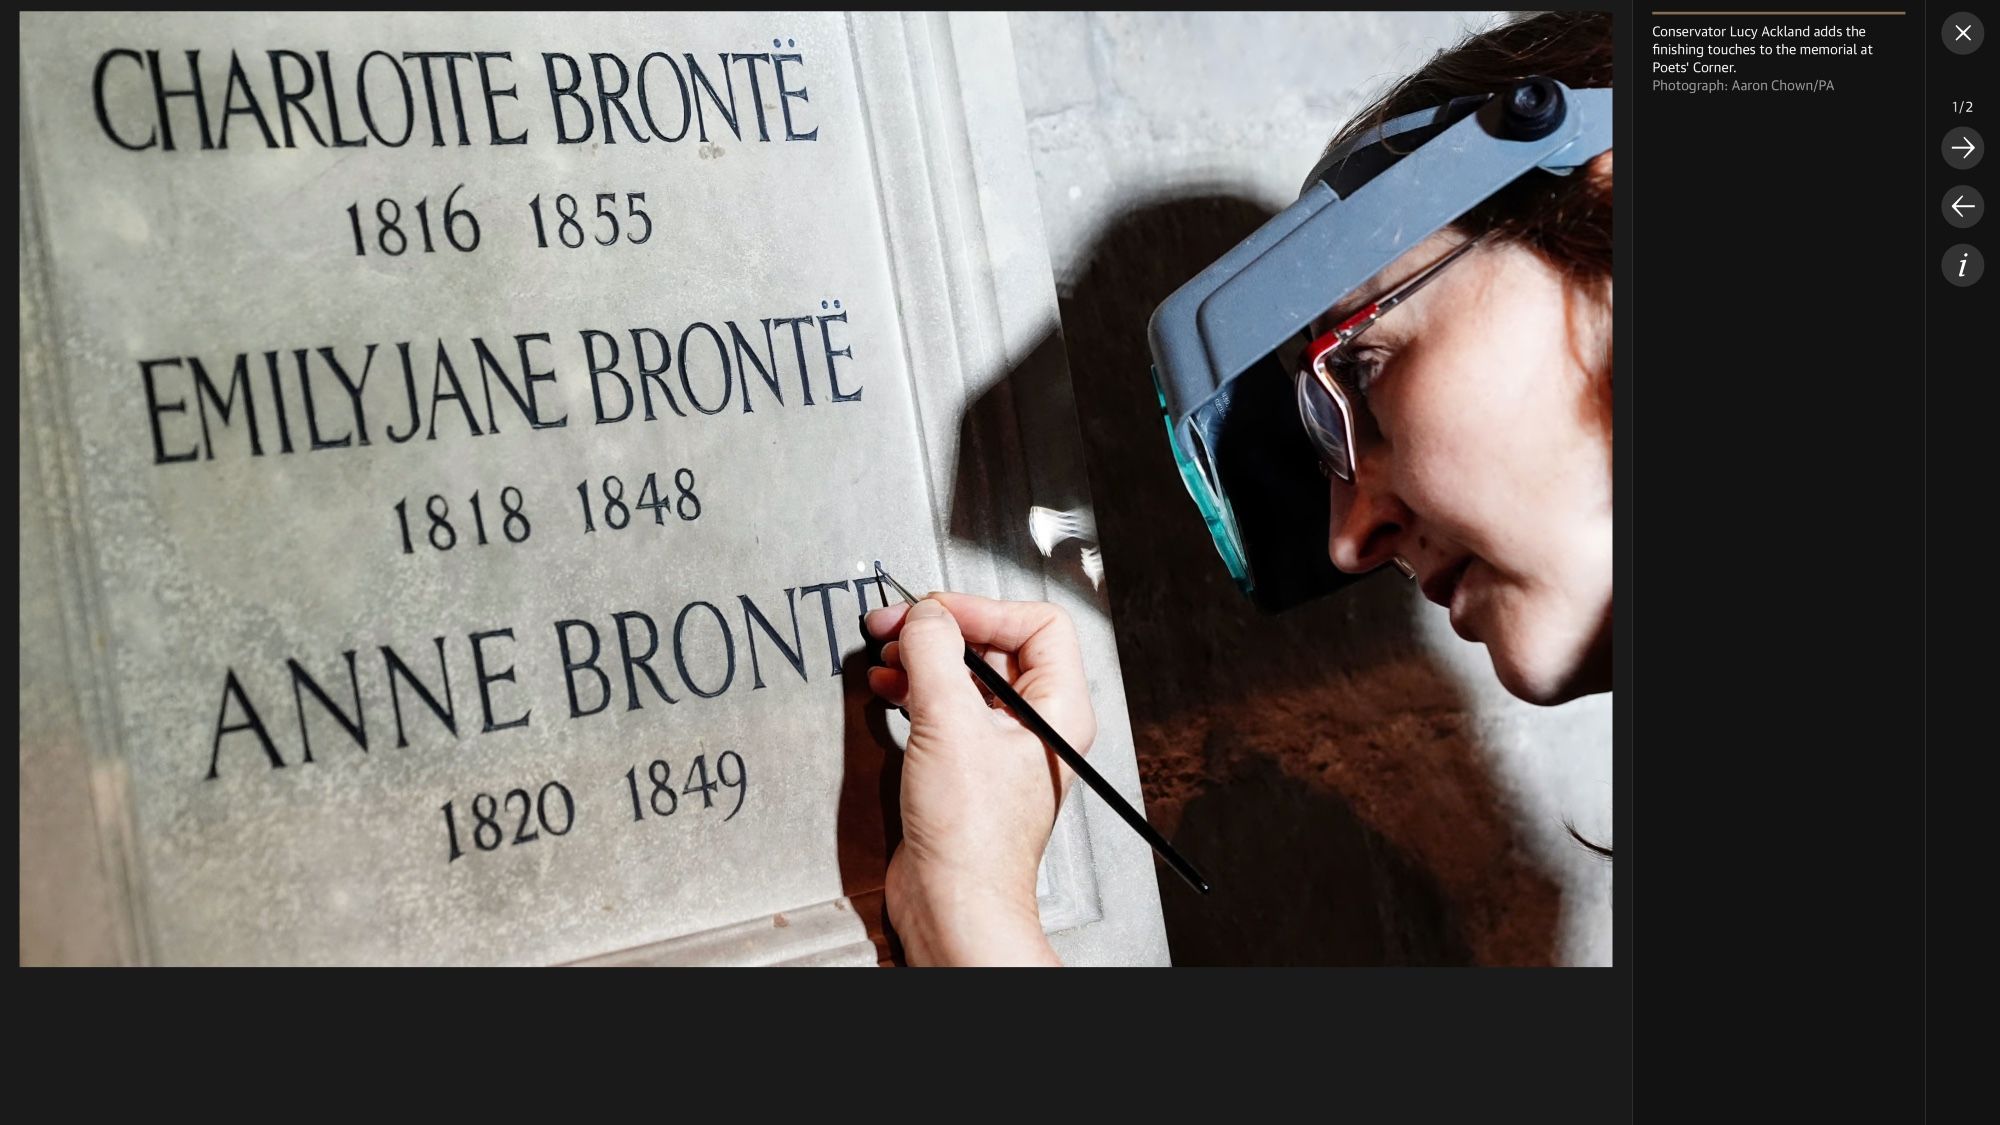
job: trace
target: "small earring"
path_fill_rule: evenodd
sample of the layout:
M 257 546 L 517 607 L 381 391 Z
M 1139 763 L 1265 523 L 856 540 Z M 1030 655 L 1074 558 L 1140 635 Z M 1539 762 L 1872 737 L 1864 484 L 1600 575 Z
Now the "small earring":
M 1396 556 L 1391 559 L 1393 563 L 1406 579 L 1414 580 L 1416 576 L 1416 571 L 1414 567 L 1400 556 Z

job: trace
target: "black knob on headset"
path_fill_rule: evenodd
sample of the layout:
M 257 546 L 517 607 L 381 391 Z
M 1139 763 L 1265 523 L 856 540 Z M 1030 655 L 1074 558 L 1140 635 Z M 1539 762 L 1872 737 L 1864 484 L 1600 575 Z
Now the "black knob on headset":
M 1560 85 L 1552 79 L 1537 76 L 1520 80 L 1502 94 L 1504 127 L 1511 137 L 1521 140 L 1535 140 L 1547 136 L 1563 123 L 1566 110 Z

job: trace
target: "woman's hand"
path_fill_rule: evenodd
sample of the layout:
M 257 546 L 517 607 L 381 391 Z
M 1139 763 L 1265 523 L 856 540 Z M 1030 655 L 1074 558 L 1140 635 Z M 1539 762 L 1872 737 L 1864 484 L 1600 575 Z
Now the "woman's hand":
M 885 894 L 891 919 L 912 964 L 1060 964 L 1041 929 L 1035 890 L 1037 869 L 1072 774 L 1005 709 L 992 707 L 962 661 L 969 641 L 1076 750 L 1086 754 L 1097 732 L 1074 627 L 1063 610 L 1045 603 L 1008 602 L 955 593 L 936 593 L 914 606 L 896 605 L 874 610 L 866 620 L 870 634 L 890 640 L 868 678 L 871 689 L 908 712 L 911 724 L 900 787 L 904 838 L 888 868 Z

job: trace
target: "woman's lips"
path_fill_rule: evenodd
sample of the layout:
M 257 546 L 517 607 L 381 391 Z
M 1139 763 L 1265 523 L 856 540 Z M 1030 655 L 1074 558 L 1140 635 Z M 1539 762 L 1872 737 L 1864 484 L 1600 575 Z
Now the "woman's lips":
M 1471 633 L 1462 603 L 1461 595 L 1469 569 L 1476 560 L 1472 555 L 1467 557 L 1422 582 L 1422 591 L 1428 599 L 1450 610 L 1450 621 L 1455 633 L 1468 642 L 1480 640 Z
M 1426 598 L 1441 606 L 1450 607 L 1465 572 L 1474 560 L 1472 556 L 1468 556 L 1425 579 L 1421 584 L 1421 591 Z

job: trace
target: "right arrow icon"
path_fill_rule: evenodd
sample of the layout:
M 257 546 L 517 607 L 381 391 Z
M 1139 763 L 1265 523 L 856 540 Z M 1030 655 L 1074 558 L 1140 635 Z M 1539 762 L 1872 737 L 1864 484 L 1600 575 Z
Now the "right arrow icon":
M 1946 163 L 1957 169 L 1969 169 L 1980 162 L 1984 154 L 1983 138 L 1973 128 L 1961 126 L 1948 132 L 1941 143 L 1941 154 Z

